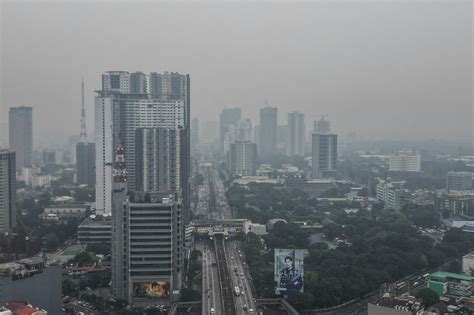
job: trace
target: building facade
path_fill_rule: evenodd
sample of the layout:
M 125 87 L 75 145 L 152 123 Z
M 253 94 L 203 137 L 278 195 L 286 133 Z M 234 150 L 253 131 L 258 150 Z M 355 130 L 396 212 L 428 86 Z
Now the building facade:
M 136 190 L 136 166 L 135 133 L 138 128 L 156 128 L 183 129 L 185 134 L 183 145 L 185 158 L 182 166 L 184 182 L 182 188 L 184 206 L 188 209 L 189 201 L 190 147 L 190 82 L 189 75 L 183 75 L 176 73 L 153 73 L 144 76 L 138 75 L 132 78 L 131 73 L 114 71 L 103 74 L 103 89 L 97 92 L 96 103 L 96 204 L 98 212 L 110 213 L 112 206 L 111 196 L 112 186 L 112 172 L 114 160 L 114 148 L 122 144 L 125 153 L 125 162 L 128 172 L 128 188 L 131 192 Z M 131 80 L 144 80 L 147 94 L 133 94 L 130 86 L 141 86 L 137 83 L 130 84 Z M 190 217 L 188 212 L 185 217 Z
M 185 150 L 185 130 L 181 129 L 153 128 L 140 128 L 136 130 L 135 142 L 136 158 L 136 190 L 149 192 L 166 190 L 167 191 L 180 191 L 182 188 L 182 183 L 186 180 L 183 168 L 183 160 L 186 158 L 184 154 Z
M 128 230 L 124 234 L 125 256 L 128 260 L 120 265 L 125 265 L 127 301 L 133 306 L 146 306 L 160 304 L 170 304 L 178 299 L 181 290 L 184 259 L 184 222 L 182 216 L 182 204 L 178 194 L 173 192 L 136 193 L 131 194 L 125 205 L 125 225 Z
M 16 204 L 17 200 L 16 191 L 16 161 L 15 152 L 4 150 L 0 150 L 0 234 L 4 236 L 4 233 L 9 232 L 16 227 L 17 222 L 16 218 L 17 212 Z
M 96 158 L 95 153 L 96 148 L 95 143 L 83 142 L 79 142 L 76 146 L 76 180 L 77 184 L 82 185 L 84 184 L 92 187 L 96 184 L 95 163 Z
M 473 173 L 469 172 L 458 172 L 450 171 L 447 175 L 447 188 L 448 192 L 451 191 L 468 191 L 473 190 Z
M 21 107 L 11 107 L 9 110 L 9 148 L 16 153 L 16 165 L 17 169 L 21 169 L 23 167 L 32 165 L 33 153 L 33 130 L 32 111 L 32 107 L 19 106 Z
M 405 182 L 391 182 L 379 179 L 379 181 L 376 187 L 376 198 L 379 200 L 384 202 L 386 208 L 398 210 L 404 205 L 405 195 L 403 188 L 402 188 Z
M 252 123 L 250 119 L 242 119 L 238 121 L 236 129 L 236 133 L 235 140 L 240 141 L 252 141 Z
M 411 155 L 399 154 L 397 155 L 391 155 L 389 158 L 389 171 L 400 172 L 421 172 L 421 155 Z
M 232 173 L 239 176 L 255 176 L 256 174 L 257 145 L 250 141 L 237 141 L 231 144 L 231 148 L 229 153 L 230 167 Z
M 288 113 L 287 120 L 287 126 L 286 149 L 286 154 L 289 156 L 293 156 L 297 155 L 300 156 L 304 156 L 305 152 L 305 117 L 304 113 L 296 112 Z
M 277 141 L 278 125 L 278 121 L 277 117 L 278 111 L 276 107 L 270 107 L 268 106 L 261 109 L 260 110 L 259 140 L 259 155 L 266 157 L 277 153 Z
M 337 171 L 337 159 L 338 155 L 337 150 L 337 134 L 312 134 L 312 178 L 321 178 L 330 176 Z

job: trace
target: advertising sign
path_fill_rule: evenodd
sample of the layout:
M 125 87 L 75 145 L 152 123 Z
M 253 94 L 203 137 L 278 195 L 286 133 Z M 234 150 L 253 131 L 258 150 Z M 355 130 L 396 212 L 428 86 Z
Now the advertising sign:
M 169 289 L 170 291 L 170 286 L 169 282 L 161 281 L 157 281 L 155 282 L 145 282 L 147 283 L 137 282 L 133 283 L 133 296 L 137 298 L 147 298 L 151 297 L 158 298 L 168 298 L 170 294 Z
M 303 291 L 304 287 L 304 272 L 303 268 L 304 260 L 304 250 L 298 249 L 275 249 L 274 260 L 274 278 L 275 294 L 286 296 Z

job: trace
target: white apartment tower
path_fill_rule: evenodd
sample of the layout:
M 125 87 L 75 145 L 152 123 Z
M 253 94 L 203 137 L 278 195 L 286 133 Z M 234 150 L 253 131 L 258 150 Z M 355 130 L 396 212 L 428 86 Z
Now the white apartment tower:
M 181 184 L 184 209 L 189 203 L 190 145 L 190 86 L 189 76 L 176 73 L 153 73 L 146 75 L 140 72 L 131 73 L 123 71 L 111 71 L 102 75 L 102 90 L 97 91 L 96 107 L 96 208 L 98 213 L 111 213 L 112 205 L 111 199 L 112 183 L 112 164 L 114 160 L 114 148 L 122 145 L 125 153 L 125 163 L 128 173 L 128 188 L 132 193 L 136 188 L 136 165 L 135 134 L 138 128 L 157 128 L 180 129 L 184 130 L 183 148 L 184 157 L 182 164 Z

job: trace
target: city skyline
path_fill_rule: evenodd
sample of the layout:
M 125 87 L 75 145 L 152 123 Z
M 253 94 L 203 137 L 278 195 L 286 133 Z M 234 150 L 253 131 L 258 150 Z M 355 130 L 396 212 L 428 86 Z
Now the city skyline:
M 228 2 L 214 7 L 204 3 L 177 4 L 163 3 L 156 4 L 142 3 L 134 7 L 97 3 L 91 15 L 88 5 L 74 2 L 66 4 L 2 3 L 2 12 L 2 107 L 0 111 L 0 123 L 5 131 L 8 107 L 21 105 L 32 106 L 35 112 L 35 140 L 45 138 L 52 142 L 64 143 L 67 135 L 79 134 L 80 81 L 85 77 L 87 124 L 93 126 L 93 91 L 100 88 L 100 73 L 112 69 L 151 71 L 178 71 L 193 76 L 193 117 L 198 116 L 201 121 L 216 120 L 223 107 L 242 107 L 243 116 L 250 118 L 254 124 L 258 121 L 258 110 L 266 104 L 279 108 L 279 122 L 284 122 L 287 112 L 297 110 L 305 113 L 308 123 L 327 114 L 338 134 L 354 132 L 368 138 L 470 140 L 472 136 L 471 79 L 470 71 L 471 3 L 462 1 L 447 5 L 440 3 L 401 2 L 397 3 L 360 3 L 343 6 L 339 3 L 298 3 L 292 7 L 284 3 L 260 4 L 245 3 L 239 6 Z M 127 45 L 140 47 L 141 37 L 156 36 L 153 29 L 177 28 L 178 23 L 160 16 L 181 14 L 186 23 L 179 26 L 182 30 L 174 39 L 162 31 L 157 36 L 165 50 L 151 43 L 143 44 L 142 58 L 136 58 L 132 48 L 119 55 L 110 54 L 113 45 L 108 45 L 118 34 L 127 33 Z M 101 28 L 102 19 L 112 16 L 130 15 L 130 19 L 146 14 L 156 15 L 156 21 L 146 21 L 145 33 L 139 38 L 133 38 L 134 29 L 125 29 L 111 19 L 111 28 Z M 195 18 L 192 13 L 197 7 L 207 14 L 210 23 Z M 58 45 L 67 47 L 61 58 L 53 51 L 43 48 Z M 306 41 L 299 40 L 307 27 L 315 30 L 315 35 Z M 26 57 L 29 61 L 28 72 L 37 73 L 33 80 L 22 69 Z M 188 40 L 198 31 L 203 45 Z M 232 31 L 234 41 L 241 43 L 239 48 L 223 35 Z M 255 27 L 231 28 L 235 24 L 244 25 L 252 21 Z M 50 12 L 48 21 L 43 24 L 42 13 Z M 51 116 L 63 118 L 53 124 L 49 124 Z M 209 95 L 207 87 L 213 86 L 215 92 Z M 51 86 L 62 93 L 49 93 Z M 34 39 L 29 26 L 35 26 Z M 80 25 L 82 30 L 79 35 L 74 32 Z M 234 54 L 239 54 L 238 60 L 230 60 Z M 371 124 L 361 123 L 371 117 Z M 254 22 L 253 16 L 262 17 Z M 298 50 L 292 49 L 297 42 Z

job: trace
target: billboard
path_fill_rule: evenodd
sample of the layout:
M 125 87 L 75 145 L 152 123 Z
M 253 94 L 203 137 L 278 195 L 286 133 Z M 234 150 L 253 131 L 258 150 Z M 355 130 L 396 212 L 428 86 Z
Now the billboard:
M 275 294 L 286 296 L 303 291 L 304 287 L 304 272 L 303 268 L 304 260 L 304 250 L 298 249 L 275 249 L 274 258 L 274 280 Z
M 148 298 L 152 297 L 157 298 L 168 298 L 170 294 L 169 289 L 170 291 L 170 286 L 169 282 L 161 281 L 154 282 L 145 282 L 147 283 L 139 282 L 133 282 L 133 297 L 138 298 Z

